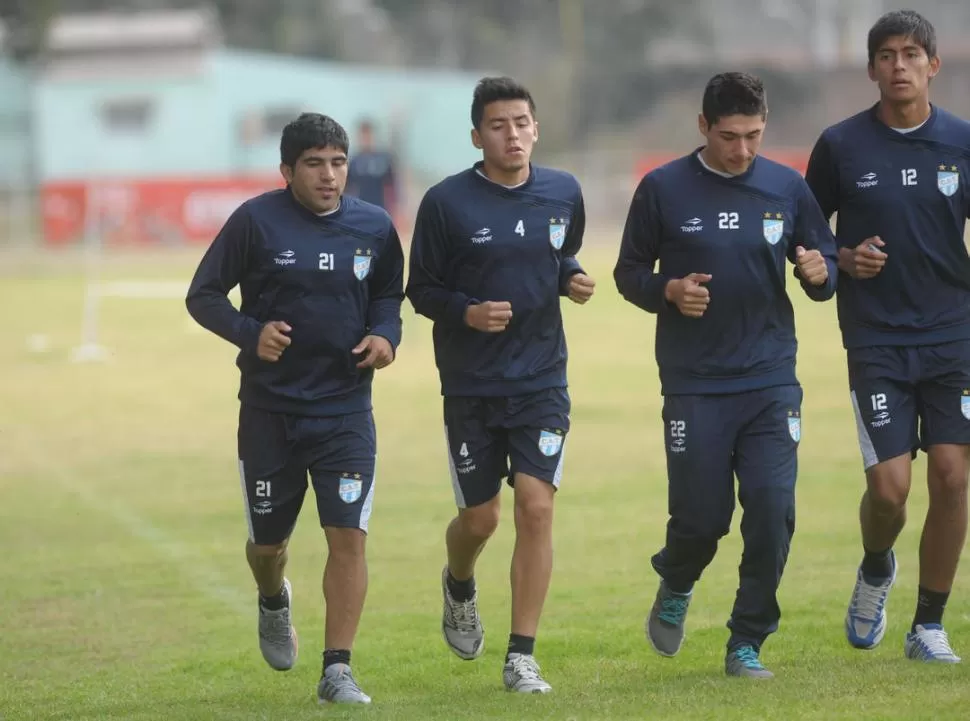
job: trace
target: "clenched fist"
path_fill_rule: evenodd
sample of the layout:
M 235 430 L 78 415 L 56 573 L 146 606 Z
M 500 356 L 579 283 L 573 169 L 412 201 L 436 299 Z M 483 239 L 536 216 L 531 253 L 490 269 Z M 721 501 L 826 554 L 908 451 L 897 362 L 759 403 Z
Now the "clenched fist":
M 675 304 L 682 315 L 694 318 L 702 317 L 710 302 L 710 292 L 703 284 L 709 282 L 713 277 L 709 274 L 692 273 L 681 279 L 675 279 L 668 282 L 664 291 L 666 300 Z
M 287 335 L 292 329 L 288 324 L 282 321 L 270 321 L 265 324 L 260 333 L 257 346 L 257 355 L 262 361 L 275 362 L 279 360 L 283 352 L 292 342 Z
M 369 335 L 364 337 L 358 345 L 352 351 L 354 355 L 366 354 L 356 366 L 360 369 L 370 368 L 381 369 L 389 365 L 394 359 L 393 349 L 389 341 L 381 336 Z
M 584 304 L 593 296 L 595 287 L 595 281 L 587 275 L 583 273 L 575 273 L 569 278 L 568 285 L 568 298 L 572 301 L 578 304 Z
M 464 315 L 465 323 L 470 327 L 482 332 L 497 333 L 505 330 L 512 318 L 511 304 L 507 302 L 500 302 L 488 301 L 467 307 Z
M 825 284 L 828 278 L 828 268 L 824 258 L 818 249 L 808 250 L 801 246 L 796 246 L 796 266 L 801 277 L 813 286 L 821 286 Z

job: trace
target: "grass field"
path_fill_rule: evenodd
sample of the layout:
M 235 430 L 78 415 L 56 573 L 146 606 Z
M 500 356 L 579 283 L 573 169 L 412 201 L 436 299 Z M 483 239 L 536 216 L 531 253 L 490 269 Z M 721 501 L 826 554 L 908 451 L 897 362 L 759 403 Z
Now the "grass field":
M 379 374 L 375 395 L 380 445 L 379 483 L 369 542 L 370 592 L 353 661 L 359 680 L 375 701 L 369 709 L 319 708 L 315 702 L 323 619 L 319 580 L 326 553 L 312 503 L 307 503 L 293 541 L 290 570 L 302 653 L 297 668 L 283 675 L 265 667 L 256 644 L 254 589 L 242 553 L 246 534 L 235 461 L 236 386 L 233 347 L 191 326 L 181 300 L 107 299 L 102 308 L 102 341 L 113 353 L 107 364 L 71 365 L 66 358 L 78 337 L 83 278 L 69 263 L 4 273 L 0 285 L 6 341 L 0 346 L 0 667 L 0 719 L 226 719 L 634 719 L 966 719 L 970 713 L 970 666 L 924 667 L 902 658 L 902 640 L 911 618 L 916 590 L 916 548 L 927 495 L 922 479 L 914 484 L 909 525 L 898 546 L 901 578 L 890 599 L 890 630 L 875 652 L 851 651 L 841 626 L 860 554 L 856 511 L 862 480 L 833 305 L 797 300 L 801 378 L 805 391 L 796 537 L 781 592 L 782 624 L 762 655 L 778 678 L 763 684 L 723 677 L 723 653 L 740 549 L 736 525 L 696 590 L 685 647 L 675 660 L 657 657 L 641 632 L 657 584 L 648 559 L 663 541 L 666 503 L 660 401 L 652 349 L 653 319 L 621 301 L 612 285 L 613 244 L 584 252 L 585 263 L 600 281 L 599 295 L 585 308 L 565 304 L 574 415 L 564 482 L 557 501 L 555 572 L 536 653 L 555 692 L 547 697 L 515 697 L 502 691 L 501 666 L 509 614 L 508 566 L 512 536 L 508 515 L 481 560 L 478 576 L 488 640 L 485 656 L 471 664 L 453 657 L 441 641 L 439 573 L 443 562 L 443 531 L 454 510 L 444 453 L 429 323 L 405 310 L 405 338 L 397 363 Z M 188 280 L 194 256 L 111 263 L 106 278 Z M 970 654 L 970 601 L 961 575 L 946 614 L 956 651 Z M 25 340 L 35 333 L 50 338 L 46 353 L 29 352 Z

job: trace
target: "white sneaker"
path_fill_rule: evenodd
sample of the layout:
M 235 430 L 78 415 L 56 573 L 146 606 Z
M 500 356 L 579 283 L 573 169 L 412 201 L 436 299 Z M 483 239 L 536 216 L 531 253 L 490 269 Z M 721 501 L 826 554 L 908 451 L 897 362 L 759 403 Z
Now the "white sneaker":
M 275 670 L 285 671 L 293 667 L 298 657 L 298 641 L 296 632 L 292 624 L 292 591 L 290 582 L 284 577 L 283 586 L 284 607 L 278 610 L 268 610 L 259 603 L 258 632 L 260 649 L 265 660 Z
M 318 703 L 371 704 L 371 698 L 360 689 L 353 676 L 349 665 L 338 663 L 326 668 L 319 682 L 317 689 Z
M 477 606 L 477 591 L 468 601 L 457 601 L 451 596 L 447 584 L 448 566 L 443 569 L 442 576 L 443 608 L 442 625 L 443 636 L 448 646 L 456 655 L 465 660 L 477 659 L 484 651 L 484 629 L 479 616 Z
M 949 663 L 961 663 L 961 658 L 955 654 L 950 645 L 946 631 L 938 624 L 916 625 L 915 631 L 906 634 L 904 651 L 907 658 L 926 662 Z
M 503 680 L 507 690 L 522 693 L 541 694 L 550 693 L 553 687 L 540 676 L 540 668 L 534 656 L 514 653 L 510 654 L 503 670 Z
M 869 584 L 864 577 L 861 568 L 857 572 L 857 579 L 845 620 L 845 630 L 847 639 L 853 647 L 861 649 L 871 649 L 876 647 L 884 637 L 887 625 L 886 605 L 889 593 L 895 581 L 897 573 L 896 555 L 891 551 L 892 575 L 877 585 Z

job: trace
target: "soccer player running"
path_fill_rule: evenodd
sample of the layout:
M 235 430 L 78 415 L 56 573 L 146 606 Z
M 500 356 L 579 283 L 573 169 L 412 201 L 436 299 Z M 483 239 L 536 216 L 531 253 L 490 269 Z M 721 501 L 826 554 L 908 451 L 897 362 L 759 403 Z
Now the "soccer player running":
M 484 628 L 479 617 L 474 573 L 476 560 L 498 525 L 502 479 L 514 487 L 515 546 L 511 566 L 511 629 L 503 673 L 507 690 L 528 693 L 550 692 L 534 656 L 535 638 L 552 571 L 553 498 L 562 478 L 564 442 L 570 426 L 570 400 L 567 390 L 567 354 L 559 296 L 584 304 L 594 293 L 594 282 L 583 271 L 575 257 L 582 243 L 586 217 L 580 185 L 571 174 L 531 164 L 530 157 L 538 135 L 534 101 L 528 90 L 510 78 L 483 78 L 475 88 L 471 110 L 472 142 L 483 154 L 482 161 L 430 188 L 419 205 L 410 255 L 407 295 L 417 312 L 433 320 L 433 341 L 441 385 L 450 469 L 458 513 L 446 530 L 447 563 L 442 573 L 443 610 L 442 631 L 448 647 L 466 661 L 480 657 L 484 649 Z
M 282 132 L 280 169 L 288 187 L 250 199 L 233 213 L 202 259 L 187 295 L 187 309 L 202 326 L 241 348 L 236 361 L 241 373 L 238 439 L 239 464 L 249 536 L 245 552 L 258 589 L 258 638 L 265 661 L 276 670 L 289 670 L 297 659 L 297 638 L 292 619 L 292 587 L 284 575 L 289 539 L 304 500 L 309 473 L 329 551 L 323 580 L 326 614 L 323 672 L 317 690 L 319 702 L 370 703 L 350 672 L 350 656 L 366 594 L 365 539 L 373 504 L 376 442 L 370 393 L 374 371 L 392 363 L 400 338 L 404 256 L 397 233 L 386 211 L 342 194 L 346 182 L 348 141 L 346 131 L 330 117 L 308 113 L 291 122 Z M 241 309 L 235 309 L 226 296 L 238 284 L 241 290 Z
M 800 411 L 803 393 L 796 377 L 796 343 L 793 308 L 786 291 L 786 260 L 809 298 L 823 302 L 835 294 L 836 254 L 833 234 L 803 179 L 796 171 L 757 155 L 766 123 L 767 105 L 761 80 L 743 73 L 724 73 L 711 78 L 704 92 L 699 125 L 706 146 L 645 175 L 637 189 L 630 206 L 614 276 L 618 290 L 631 303 L 657 316 L 656 354 L 662 388 L 669 513 L 665 545 L 651 560 L 662 581 L 645 625 L 648 640 L 660 655 L 675 656 L 685 636 L 685 620 L 695 584 L 716 553 L 718 542 L 730 529 L 735 500 L 734 476 L 743 513 L 741 528 L 744 546 L 739 572 L 740 582 L 730 620 L 725 666 L 727 675 L 760 678 L 773 677 L 759 659 L 763 643 L 777 629 L 780 616 L 777 594 L 794 530 L 797 451 L 801 436 Z
M 869 77 L 878 84 L 881 99 L 872 107 L 824 131 L 813 150 L 807 173 L 808 182 L 827 218 L 836 212 L 840 276 L 837 306 L 848 365 L 848 377 L 867 485 L 859 510 L 864 555 L 844 623 L 849 644 L 867 650 L 879 644 L 887 629 L 886 599 L 898 573 L 893 546 L 905 523 L 912 460 L 920 447 L 928 454 L 929 507 L 920 543 L 919 588 L 914 619 L 903 644 L 905 655 L 913 660 L 958 663 L 941 621 L 966 536 L 970 433 L 970 261 L 964 242 L 965 221 L 970 211 L 970 124 L 929 103 L 929 84 L 940 68 L 934 27 L 912 10 L 887 13 L 874 24 L 868 35 Z

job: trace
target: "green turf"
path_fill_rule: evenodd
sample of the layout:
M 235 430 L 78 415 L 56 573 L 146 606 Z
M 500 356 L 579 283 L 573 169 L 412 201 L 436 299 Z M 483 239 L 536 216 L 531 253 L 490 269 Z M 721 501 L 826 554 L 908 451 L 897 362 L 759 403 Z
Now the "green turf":
M 801 376 L 805 391 L 796 537 L 781 592 L 782 628 L 767 644 L 762 658 L 778 677 L 767 684 L 723 678 L 723 650 L 739 555 L 737 523 L 694 594 L 686 644 L 677 659 L 658 658 L 643 639 L 642 625 L 657 585 L 648 559 L 663 540 L 666 502 L 660 408 L 650 317 L 619 300 L 610 276 L 614 251 L 591 249 L 583 257 L 600 282 L 599 295 L 585 308 L 565 304 L 574 412 L 563 485 L 557 501 L 555 570 L 536 653 L 555 692 L 547 697 L 515 697 L 502 690 L 501 664 L 509 614 L 508 568 L 512 536 L 507 514 L 477 573 L 488 638 L 485 656 L 471 664 L 448 653 L 440 636 L 440 574 L 445 526 L 453 511 L 428 321 L 405 314 L 405 338 L 397 363 L 379 374 L 375 396 L 380 441 L 379 481 L 369 543 L 370 593 L 354 657 L 358 680 L 375 701 L 370 709 L 318 708 L 314 698 L 322 639 L 322 600 L 318 587 L 326 552 L 312 504 L 306 505 L 292 545 L 290 569 L 302 657 L 286 675 L 267 669 L 256 646 L 254 590 L 242 552 L 246 534 L 235 459 L 236 373 L 231 346 L 190 326 L 181 300 L 104 300 L 100 338 L 113 354 L 108 364 L 73 365 L 65 359 L 78 338 L 82 279 L 71 263 L 35 264 L 18 274 L 7 268 L 0 284 L 5 336 L 0 353 L 0 719 L 380 719 L 965 719 L 970 713 L 969 667 L 925 667 L 903 659 L 902 642 L 915 603 L 917 538 L 926 500 L 925 483 L 918 479 L 911 497 L 910 523 L 899 544 L 900 578 L 889 604 L 890 628 L 881 648 L 868 653 L 849 649 L 841 626 L 859 555 L 856 511 L 862 480 L 833 305 L 797 300 Z M 108 278 L 187 280 L 192 265 L 154 260 L 111 263 Z M 970 654 L 966 584 L 959 578 L 946 617 L 957 650 Z M 46 334 L 51 346 L 44 354 L 28 351 L 26 338 Z

